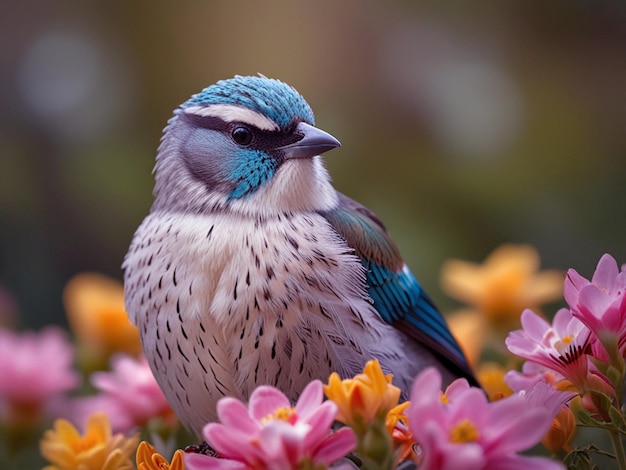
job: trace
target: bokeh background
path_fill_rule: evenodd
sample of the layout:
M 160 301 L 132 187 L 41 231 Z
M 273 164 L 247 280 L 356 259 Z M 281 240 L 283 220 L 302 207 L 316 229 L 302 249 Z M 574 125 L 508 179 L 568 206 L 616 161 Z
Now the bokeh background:
M 318 125 L 338 137 L 344 145 L 325 156 L 337 188 L 372 208 L 384 220 L 416 275 L 444 310 L 451 306 L 439 287 L 440 266 L 449 257 L 479 261 L 502 242 L 530 243 L 539 250 L 544 268 L 574 268 L 589 277 L 602 253 L 609 252 L 621 263 L 626 262 L 626 9 L 621 1 L 528 0 L 452 1 L 242 1 L 114 2 L 109 1 L 3 0 L 0 10 L 0 287 L 0 310 L 19 310 L 19 325 L 31 327 L 65 322 L 61 294 L 67 280 L 80 271 L 97 271 L 122 279 L 120 266 L 133 233 L 151 206 L 153 160 L 162 130 L 174 107 L 218 79 L 259 72 L 295 85 L 314 108 Z

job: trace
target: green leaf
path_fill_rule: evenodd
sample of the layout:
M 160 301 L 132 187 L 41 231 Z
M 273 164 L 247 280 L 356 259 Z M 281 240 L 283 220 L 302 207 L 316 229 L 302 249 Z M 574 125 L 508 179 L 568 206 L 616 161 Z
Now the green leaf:
M 590 413 L 582 406 L 581 400 L 573 400 L 570 404 L 570 409 L 575 414 L 576 420 L 579 425 L 604 428 L 607 424 L 603 421 L 599 421 L 592 417 Z
M 613 385 L 620 383 L 623 381 L 623 376 L 622 372 L 612 365 L 610 365 L 607 369 L 605 373 L 606 377 L 610 380 Z
M 609 410 L 609 415 L 611 419 L 611 423 L 614 425 L 617 430 L 624 429 L 625 422 L 624 421 L 624 417 L 620 410 L 612 405 Z
M 596 358 L 589 355 L 590 356 L 588 356 L 591 362 L 595 365 L 599 372 L 606 376 L 607 375 L 607 371 L 610 366 L 608 363 Z
M 591 458 L 587 450 L 583 449 L 577 449 L 567 454 L 563 461 L 567 468 L 571 470 L 592 470 L 592 465 Z
M 613 407 L 613 399 L 604 393 L 592 389 L 589 393 L 591 397 L 593 404 L 597 407 L 600 414 L 603 419 L 607 422 L 611 422 L 609 409 Z

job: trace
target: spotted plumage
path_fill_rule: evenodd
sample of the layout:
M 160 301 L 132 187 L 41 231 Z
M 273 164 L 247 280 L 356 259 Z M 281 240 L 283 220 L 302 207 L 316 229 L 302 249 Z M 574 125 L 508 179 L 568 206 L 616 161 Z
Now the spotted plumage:
M 124 262 L 126 305 L 131 320 L 139 327 L 144 350 L 156 378 L 182 423 L 199 435 L 204 424 L 215 419 L 215 402 L 225 394 L 245 399 L 258 384 L 274 384 L 294 399 L 313 378 L 326 379 L 333 370 L 346 378 L 360 372 L 367 359 L 378 358 L 386 371 L 394 374 L 394 383 L 407 392 L 416 374 L 429 364 L 438 366 L 448 381 L 459 375 L 474 380 L 463 355 L 439 313 L 402 260 L 397 248 L 374 213 L 334 190 L 319 155 L 339 145 L 335 138 L 315 127 L 313 113 L 304 99 L 292 88 L 281 81 L 260 77 L 236 77 L 210 86 L 181 105 L 167 125 L 157 157 L 153 208 L 136 232 Z

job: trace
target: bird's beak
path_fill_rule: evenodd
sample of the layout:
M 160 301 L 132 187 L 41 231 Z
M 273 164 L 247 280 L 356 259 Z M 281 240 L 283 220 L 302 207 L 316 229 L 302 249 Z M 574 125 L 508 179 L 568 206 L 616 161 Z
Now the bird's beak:
M 300 122 L 297 126 L 295 132 L 303 137 L 297 142 L 277 148 L 283 152 L 286 159 L 303 158 L 310 158 L 321 154 L 341 145 L 339 141 L 330 134 L 304 122 Z

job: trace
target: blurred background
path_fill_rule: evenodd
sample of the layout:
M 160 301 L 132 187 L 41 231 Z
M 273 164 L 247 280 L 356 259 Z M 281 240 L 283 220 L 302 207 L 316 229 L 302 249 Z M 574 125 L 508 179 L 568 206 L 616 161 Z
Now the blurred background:
M 574 268 L 589 278 L 601 254 L 609 252 L 621 263 L 626 262 L 626 7 L 619 1 L 525 0 L 389 2 L 362 1 L 204 2 L 3 0 L 0 12 L 0 309 L 19 311 L 19 325 L 37 328 L 46 323 L 64 323 L 62 289 L 69 278 L 80 271 L 97 271 L 121 279 L 121 263 L 134 231 L 150 208 L 153 181 L 151 173 L 161 131 L 175 106 L 219 79 L 258 72 L 290 83 L 305 96 L 316 113 L 317 124 L 340 139 L 344 145 L 325 157 L 337 188 L 373 209 L 384 220 L 416 275 L 444 310 L 452 306 L 439 287 L 440 265 L 450 257 L 479 261 L 502 242 L 528 243 L 538 248 L 544 268 Z

